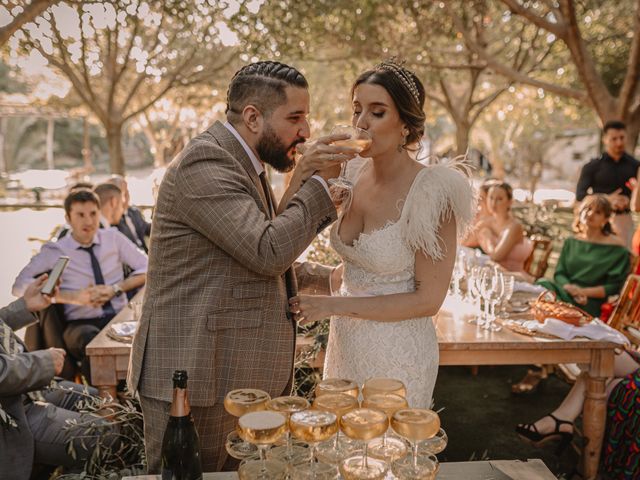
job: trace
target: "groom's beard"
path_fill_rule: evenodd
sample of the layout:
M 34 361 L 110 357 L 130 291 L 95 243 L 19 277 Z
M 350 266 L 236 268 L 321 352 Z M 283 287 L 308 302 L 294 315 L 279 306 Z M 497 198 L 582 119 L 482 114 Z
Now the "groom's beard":
M 278 172 L 283 173 L 291 171 L 294 167 L 296 163 L 294 157 L 293 158 L 295 146 L 300 143 L 304 143 L 304 139 L 300 138 L 296 140 L 288 146 L 284 144 L 269 125 L 267 125 L 264 132 L 256 144 L 256 150 L 261 160 L 270 165 Z

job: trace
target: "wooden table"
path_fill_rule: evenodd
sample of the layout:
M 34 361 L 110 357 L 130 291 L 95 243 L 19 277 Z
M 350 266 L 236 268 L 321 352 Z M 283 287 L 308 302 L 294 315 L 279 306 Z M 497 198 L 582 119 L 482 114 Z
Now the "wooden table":
M 498 332 L 484 330 L 467 322 L 471 316 L 462 313 L 462 308 L 456 308 L 455 302 L 449 301 L 447 309 L 443 308 L 434 320 L 436 327 L 440 352 L 440 365 L 506 365 L 575 363 L 588 365 L 587 388 L 583 410 L 583 421 L 584 435 L 586 440 L 583 455 L 584 476 L 588 479 L 596 478 L 605 426 L 606 416 L 606 403 L 605 380 L 613 376 L 615 343 L 583 339 L 574 339 L 570 341 L 559 339 L 544 339 L 520 334 L 506 328 Z
M 547 340 L 519 334 L 507 329 L 497 332 L 488 332 L 468 323 L 469 318 L 456 308 L 455 303 L 448 302 L 449 307 L 444 308 L 434 320 L 437 330 L 440 352 L 440 365 L 511 365 L 577 363 L 588 365 L 587 389 L 583 413 L 584 434 L 586 439 L 583 455 L 585 478 L 589 479 L 596 478 L 606 418 L 606 401 L 605 380 L 613 376 L 614 354 L 615 344 L 584 339 L 566 341 L 559 339 Z M 87 345 L 87 354 L 90 358 L 93 385 L 97 387 L 103 396 L 110 395 L 115 398 L 117 381 L 126 378 L 131 345 L 113 340 L 106 335 L 107 326 Z M 133 320 L 132 311 L 126 306 L 109 324 Z M 309 341 L 301 340 L 301 345 Z
M 511 461 L 488 461 L 466 462 L 450 462 L 441 464 L 436 480 L 506 480 L 510 479 L 527 480 L 555 480 L 555 476 L 551 473 L 540 459 L 531 459 L 526 461 L 515 460 Z M 203 474 L 203 480 L 238 480 L 237 473 L 207 473 Z M 160 475 L 144 475 L 140 476 L 125 477 L 121 480 L 160 480 Z

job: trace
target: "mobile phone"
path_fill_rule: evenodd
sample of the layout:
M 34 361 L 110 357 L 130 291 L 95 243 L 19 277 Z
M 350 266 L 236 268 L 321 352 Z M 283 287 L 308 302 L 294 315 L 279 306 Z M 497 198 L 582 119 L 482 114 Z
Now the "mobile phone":
M 54 292 L 56 285 L 66 266 L 69 260 L 69 256 L 60 256 L 50 273 L 47 280 L 44 285 L 41 289 L 41 293 L 46 295 L 50 295 Z

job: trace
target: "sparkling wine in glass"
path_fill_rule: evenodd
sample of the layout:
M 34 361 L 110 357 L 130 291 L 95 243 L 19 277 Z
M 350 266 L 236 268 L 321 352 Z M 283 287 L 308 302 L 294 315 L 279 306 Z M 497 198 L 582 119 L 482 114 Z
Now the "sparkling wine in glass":
M 364 383 L 362 391 L 363 397 L 365 400 L 368 396 L 376 394 L 394 394 L 402 397 L 406 397 L 406 388 L 402 381 L 391 378 L 375 377 L 369 379 Z
M 346 379 L 332 378 L 327 378 L 318 383 L 315 390 L 316 397 L 318 397 L 326 394 L 343 393 L 350 395 L 357 399 L 359 395 L 359 387 L 354 381 Z
M 231 391 L 225 396 L 224 403 L 225 410 L 231 415 L 239 418 L 245 414 L 255 411 L 265 410 L 266 404 L 270 399 L 269 393 L 256 389 L 245 388 Z M 256 446 L 243 440 L 236 431 L 232 431 L 227 437 L 225 446 L 228 453 L 234 458 L 241 460 L 254 456 L 257 452 Z
M 324 462 L 336 465 L 359 449 L 355 442 L 350 441 L 348 437 L 340 435 L 339 428 L 334 438 L 318 445 L 317 452 L 318 458 Z M 327 393 L 316 398 L 313 404 L 314 409 L 331 412 L 336 415 L 338 419 L 350 411 L 359 407 L 359 402 L 354 396 L 344 393 Z
M 337 433 L 338 428 L 338 424 L 336 415 L 330 412 L 312 409 L 291 414 L 289 421 L 289 427 L 291 432 L 296 438 L 304 441 L 310 445 L 311 449 L 311 462 L 295 466 L 292 470 L 292 478 L 297 479 L 314 479 L 318 480 L 333 479 L 337 477 L 337 468 L 333 465 L 316 461 L 316 449 L 318 444 L 323 441 L 327 440 Z
M 335 141 L 333 145 L 357 148 L 361 152 L 366 150 L 371 146 L 372 140 L 371 136 L 366 130 L 356 127 L 345 125 L 337 125 L 332 129 L 331 134 L 334 135 L 349 135 L 349 138 L 342 140 Z M 353 187 L 353 183 L 346 178 L 346 162 L 343 162 L 340 175 L 338 178 L 329 180 L 330 184 L 340 190 L 347 191 L 343 194 L 350 192 Z
M 387 429 L 381 439 L 376 439 L 369 443 L 368 447 L 369 453 L 372 457 L 378 458 L 386 461 L 390 463 L 405 456 L 407 453 L 406 443 L 397 437 L 388 435 L 389 431 Z M 371 408 L 383 411 L 387 416 L 389 420 L 396 411 L 401 409 L 405 409 L 409 407 L 407 400 L 400 395 L 387 393 L 381 394 L 373 394 L 364 399 L 362 406 L 365 408 Z
M 418 449 L 419 443 L 434 437 L 440 429 L 440 420 L 437 414 L 431 410 L 425 409 L 403 409 L 395 412 L 391 419 L 391 426 L 396 433 L 409 441 L 412 448 L 412 455 L 396 461 L 392 466 L 392 471 L 397 478 L 402 480 L 417 479 L 430 479 L 434 477 L 438 468 L 437 459 L 432 455 L 419 455 Z
M 239 417 L 237 429 L 240 436 L 246 441 L 257 446 L 260 453 L 260 460 L 245 461 L 239 468 L 238 473 L 240 480 L 261 480 L 284 479 L 287 472 L 287 467 L 283 462 L 266 459 L 266 449 L 280 438 L 286 432 L 286 417 L 278 412 L 268 411 L 254 411 Z
M 343 432 L 352 439 L 363 441 L 364 445 L 363 454 L 347 458 L 340 464 L 340 472 L 345 480 L 383 480 L 388 470 L 388 463 L 382 460 L 368 457 L 368 442 L 383 435 L 388 427 L 388 419 L 386 414 L 381 410 L 366 408 L 360 408 L 351 411 L 341 417 L 340 424 Z
M 448 441 L 448 437 L 444 429 L 440 428 L 436 434 L 431 438 L 423 441 L 418 444 L 418 455 L 430 455 L 428 454 L 436 455 L 442 452 L 446 448 Z
M 268 458 L 278 460 L 290 465 L 294 465 L 301 462 L 308 461 L 310 452 L 307 448 L 299 445 L 293 445 L 290 432 L 287 428 L 285 435 L 285 445 L 277 446 L 268 451 Z M 284 415 L 287 419 L 287 424 L 290 414 L 306 410 L 310 407 L 309 401 L 304 398 L 295 396 L 283 396 L 272 399 L 267 402 L 266 407 L 269 410 L 278 412 Z

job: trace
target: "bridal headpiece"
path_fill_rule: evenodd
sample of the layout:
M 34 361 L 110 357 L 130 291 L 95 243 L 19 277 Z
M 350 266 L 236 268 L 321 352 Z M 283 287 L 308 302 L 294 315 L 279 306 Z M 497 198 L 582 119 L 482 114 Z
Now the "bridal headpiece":
M 410 93 L 418 105 L 420 105 L 420 98 L 419 91 L 413 78 L 410 72 L 402 66 L 392 60 L 382 62 L 375 66 L 375 70 L 383 70 L 391 72 L 400 80 L 403 85 Z

